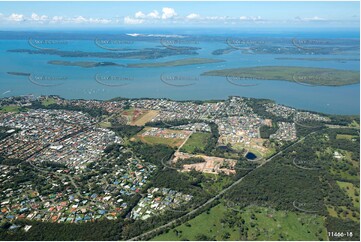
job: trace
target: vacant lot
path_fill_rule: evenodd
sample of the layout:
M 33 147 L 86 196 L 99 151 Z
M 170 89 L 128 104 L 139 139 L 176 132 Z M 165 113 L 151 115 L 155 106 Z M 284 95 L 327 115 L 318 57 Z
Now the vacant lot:
M 171 147 L 179 147 L 184 142 L 185 138 L 166 138 L 166 137 L 174 135 L 175 136 L 178 134 L 182 135 L 182 137 L 187 137 L 185 136 L 189 135 L 190 131 L 173 130 L 169 129 L 162 129 L 162 131 L 157 133 L 153 135 L 145 135 L 143 134 L 154 128 L 150 127 L 145 127 L 145 128 L 131 139 L 131 141 L 139 140 L 145 143 L 150 144 L 162 144 L 167 145 Z
M 211 135 L 210 133 L 193 133 L 187 141 L 182 147 L 181 150 L 182 152 L 191 153 L 204 152 L 204 150 L 207 144 L 208 139 L 212 136 Z
M 182 171 L 188 172 L 194 169 L 197 171 L 204 172 L 202 173 L 219 174 L 220 172 L 224 172 L 226 174 L 235 174 L 236 171 L 234 169 L 235 165 L 237 162 L 237 160 L 210 156 L 202 155 L 195 155 L 187 153 L 179 152 L 175 152 L 173 161 L 171 162 L 175 163 L 180 159 L 188 159 L 194 157 L 199 157 L 204 158 L 205 162 L 198 163 L 188 164 L 183 165 L 183 167 Z
M 337 134 L 336 137 L 336 139 L 344 139 L 353 140 L 351 139 L 357 138 L 357 136 L 344 134 Z
M 152 120 L 159 112 L 160 111 L 153 110 L 133 109 L 128 109 L 130 110 L 125 110 L 120 114 L 125 117 L 126 117 L 127 121 L 127 124 L 131 125 L 142 126 L 146 123 Z
M 154 117 L 158 115 L 159 111 L 153 110 L 149 110 L 147 111 L 132 123 L 130 124 L 138 126 L 142 126 L 153 119 Z

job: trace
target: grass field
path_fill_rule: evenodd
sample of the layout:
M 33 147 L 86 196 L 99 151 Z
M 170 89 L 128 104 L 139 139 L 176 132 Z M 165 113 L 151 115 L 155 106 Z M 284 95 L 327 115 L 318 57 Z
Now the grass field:
M 174 139 L 168 138 L 156 137 L 152 136 L 140 137 L 138 135 L 138 139 L 143 142 L 145 143 L 152 144 L 162 144 L 167 145 L 173 147 L 179 147 L 183 141 L 182 139 Z
M 355 207 L 358 208 L 360 207 L 359 199 L 360 189 L 353 184 L 348 182 L 345 182 L 337 181 L 337 183 L 342 190 L 346 192 L 346 193 L 352 200 Z
M 178 138 L 166 138 L 155 136 L 142 136 L 142 134 L 150 129 L 150 127 L 145 127 L 144 129 L 130 139 L 130 141 L 141 141 L 148 144 L 162 144 L 167 145 L 171 147 L 179 147 L 184 141 L 184 139 Z M 169 130 L 165 129 L 165 132 L 170 131 L 168 132 L 176 133 L 180 133 L 184 131 L 176 130 Z
M 48 99 L 44 99 L 42 102 L 42 105 L 47 106 L 52 105 L 50 104 L 55 104 L 56 102 L 57 101 L 53 98 L 46 98 Z
M 230 240 L 239 240 L 240 238 L 237 230 L 235 231 L 231 228 L 223 226 L 221 222 L 221 218 L 222 218 L 227 209 L 224 205 L 217 205 L 210 210 L 209 215 L 205 212 L 192 219 L 186 223 L 179 226 L 171 230 L 167 233 L 163 234 L 152 239 L 158 241 L 165 241 L 186 240 L 184 239 L 193 240 L 197 240 L 197 235 L 204 234 L 210 237 L 214 237 L 218 240 L 223 240 L 222 234 L 226 232 L 230 233 Z M 178 231 L 178 233 L 174 231 Z
M 339 169 L 338 166 L 342 167 L 340 166 L 350 167 L 350 169 L 355 169 L 359 170 L 359 162 L 358 160 L 356 161 L 352 159 L 352 152 L 347 151 L 343 150 L 337 149 L 338 152 L 342 154 L 343 158 L 342 159 L 334 160 L 330 161 L 330 166 L 327 166 L 330 173 L 336 177 L 336 179 L 343 179 L 351 181 L 357 181 L 359 180 L 359 176 L 357 173 L 353 174 L 351 174 L 346 170 Z M 329 147 L 319 152 L 316 152 L 317 156 L 319 157 L 323 155 L 332 155 L 333 157 L 335 149 Z
M 353 140 L 351 139 L 357 138 L 357 136 L 344 134 L 337 134 L 336 137 L 336 139 L 344 139 Z
M 359 178 L 357 174 L 356 175 L 352 175 L 348 172 L 347 171 L 343 171 L 334 167 L 331 167 L 330 169 L 330 173 L 333 175 L 340 177 L 340 178 L 352 181 L 357 181 Z M 344 161 L 340 161 L 339 165 L 340 164 L 344 165 L 343 164 L 346 162 Z
M 16 106 L 5 106 L 0 108 L 0 112 L 4 113 L 11 112 L 18 112 L 20 111 L 20 107 Z
M 276 211 L 270 208 L 258 207 L 248 207 L 244 213 L 242 213 L 243 217 L 245 218 L 246 224 L 250 225 L 248 233 L 248 240 L 299 240 L 314 240 L 327 239 L 327 232 L 324 223 L 324 218 L 316 215 L 283 211 Z
M 101 128 L 109 128 L 113 125 L 111 123 L 107 121 L 102 121 L 104 122 L 100 122 L 99 125 Z
M 182 146 L 181 151 L 184 152 L 189 153 L 193 153 L 196 148 L 197 148 L 202 151 L 204 151 L 205 147 L 206 147 L 207 141 L 211 136 L 211 134 L 209 133 L 193 133 L 189 138 L 186 143 Z
M 283 211 L 277 211 L 271 208 L 259 207 L 255 207 L 251 206 L 239 211 L 234 211 L 221 204 L 213 208 L 208 212 L 205 212 L 185 223 L 167 232 L 152 239 L 153 240 L 163 240 L 167 241 L 182 240 L 196 240 L 199 235 L 203 234 L 210 238 L 218 240 L 307 240 L 327 240 L 327 232 L 324 223 L 324 218 L 316 215 Z M 224 220 L 227 211 L 237 215 L 241 219 L 245 220 L 244 226 L 248 228 L 246 237 L 241 238 L 238 226 L 230 227 Z M 228 233 L 227 237 L 223 236 Z
M 356 222 L 359 222 L 359 213 L 357 213 L 356 217 L 352 216 L 352 211 L 350 210 L 345 206 L 340 206 L 336 208 L 334 206 L 328 205 L 327 208 L 327 210 L 330 216 L 343 219 L 348 219 L 352 220 Z M 339 214 L 337 213 L 336 209 L 341 209 L 348 212 L 346 215 L 342 212 Z

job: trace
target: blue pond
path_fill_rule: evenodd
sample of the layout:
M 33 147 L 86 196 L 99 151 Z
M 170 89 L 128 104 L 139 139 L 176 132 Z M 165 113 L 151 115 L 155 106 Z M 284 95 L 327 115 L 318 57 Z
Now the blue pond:
M 254 153 L 250 152 L 249 151 L 246 155 L 246 158 L 250 160 L 255 160 L 257 157 Z

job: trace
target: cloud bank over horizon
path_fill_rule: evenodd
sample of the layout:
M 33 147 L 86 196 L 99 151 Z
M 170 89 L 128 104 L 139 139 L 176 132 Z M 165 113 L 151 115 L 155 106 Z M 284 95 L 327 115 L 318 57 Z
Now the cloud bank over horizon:
M 91 27 L 114 26 L 144 26 L 144 27 L 157 25 L 162 26 L 262 26 L 271 26 L 275 27 L 280 26 L 332 26 L 359 27 L 360 18 L 358 12 L 352 15 L 343 16 L 334 14 L 328 14 L 324 11 L 315 11 L 315 9 L 309 13 L 302 12 L 298 13 L 294 10 L 292 11 L 297 14 L 284 16 L 277 14 L 271 16 L 264 10 L 257 14 L 253 14 L 258 11 L 251 12 L 243 10 L 228 12 L 226 7 L 220 10 L 216 14 L 210 10 L 208 14 L 204 9 L 197 11 L 197 8 L 188 9 L 183 7 L 179 10 L 176 8 L 165 5 L 157 8 L 149 8 L 148 11 L 143 10 L 127 11 L 123 10 L 123 14 L 114 14 L 110 13 L 103 16 L 96 11 L 90 11 L 86 14 L 70 14 L 66 12 L 60 14 L 46 13 L 47 9 L 40 12 L 35 9 L 29 13 L 25 13 L 18 11 L 14 11 L 6 13 L 0 13 L 0 27 L 40 27 L 46 27 L 87 26 Z M 242 7 L 242 1 L 238 4 Z M 121 4 L 128 4 L 126 3 L 117 2 Z

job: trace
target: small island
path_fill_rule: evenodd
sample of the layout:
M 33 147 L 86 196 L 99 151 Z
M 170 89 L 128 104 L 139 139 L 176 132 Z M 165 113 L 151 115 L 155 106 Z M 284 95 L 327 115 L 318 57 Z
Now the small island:
M 21 76 L 30 76 L 31 74 L 30 73 L 18 72 L 8 72 L 6 73 L 10 75 Z
M 238 49 L 230 47 L 229 48 L 219 49 L 213 51 L 212 54 L 213 55 L 221 55 L 228 54 L 232 52 L 237 51 Z
M 327 68 L 300 67 L 292 66 L 259 66 L 257 67 L 239 68 L 216 70 L 205 72 L 201 74 L 204 76 L 221 76 L 241 79 L 262 80 L 276 80 L 293 82 L 306 84 L 307 85 L 334 86 L 340 86 L 360 83 L 360 75 L 358 71 L 343 70 Z

